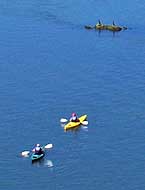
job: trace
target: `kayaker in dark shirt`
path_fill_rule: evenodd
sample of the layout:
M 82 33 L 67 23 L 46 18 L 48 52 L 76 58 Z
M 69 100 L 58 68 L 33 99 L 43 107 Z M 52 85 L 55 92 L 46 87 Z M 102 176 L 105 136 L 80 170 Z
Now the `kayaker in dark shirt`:
M 102 24 L 100 20 L 98 20 L 98 24 L 96 25 L 101 26 L 102 26 Z
M 33 150 L 34 153 L 39 155 L 43 153 L 43 151 L 40 145 L 41 144 L 37 144 L 35 148 Z
M 72 122 L 79 122 L 79 118 L 78 120 L 77 115 L 76 113 L 72 113 L 70 120 Z
M 116 26 L 114 20 L 112 24 L 114 26 Z

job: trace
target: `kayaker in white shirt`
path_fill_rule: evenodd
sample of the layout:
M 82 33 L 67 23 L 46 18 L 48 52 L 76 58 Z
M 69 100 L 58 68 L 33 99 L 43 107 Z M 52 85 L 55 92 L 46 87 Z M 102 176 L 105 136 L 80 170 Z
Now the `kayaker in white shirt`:
M 80 120 L 77 118 L 77 114 L 76 113 L 72 113 L 70 120 L 72 122 L 78 122 Z

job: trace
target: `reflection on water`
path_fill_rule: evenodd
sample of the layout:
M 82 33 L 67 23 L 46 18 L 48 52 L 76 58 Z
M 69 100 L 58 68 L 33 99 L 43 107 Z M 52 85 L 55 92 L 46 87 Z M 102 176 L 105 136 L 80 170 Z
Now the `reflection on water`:
M 82 130 L 87 131 L 88 131 L 88 126 L 86 126 L 82 125 L 81 128 Z
M 32 165 L 36 167 L 49 167 L 50 168 L 54 166 L 52 161 L 51 160 L 47 160 L 43 158 L 37 161 L 33 162 L 32 161 Z
M 65 128 L 63 127 L 67 124 L 60 124 L 62 128 Z
M 50 160 L 45 160 L 44 162 L 44 166 L 51 167 L 53 167 L 54 166 L 52 161 Z

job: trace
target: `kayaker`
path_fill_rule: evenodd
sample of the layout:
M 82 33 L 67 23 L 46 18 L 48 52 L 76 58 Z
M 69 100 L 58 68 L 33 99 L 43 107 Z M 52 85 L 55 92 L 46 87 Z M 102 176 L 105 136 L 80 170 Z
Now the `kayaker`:
M 41 144 L 37 144 L 35 148 L 32 150 L 34 153 L 39 155 L 43 153 L 43 151 L 40 145 Z
M 78 122 L 79 120 L 76 113 L 72 113 L 70 120 L 72 122 Z
M 98 22 L 96 25 L 99 26 L 103 26 L 103 25 L 99 19 Z
M 114 20 L 112 24 L 114 26 L 116 26 L 114 22 Z

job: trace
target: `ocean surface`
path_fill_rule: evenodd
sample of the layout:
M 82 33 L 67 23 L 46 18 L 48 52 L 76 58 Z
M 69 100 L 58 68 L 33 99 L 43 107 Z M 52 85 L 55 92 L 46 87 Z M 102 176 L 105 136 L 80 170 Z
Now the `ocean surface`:
M 44 0 L 40 1 L 34 0 L 6 0 L 0 2 L 0 125 L 0 190 L 22 190 L 26 189 L 35 190 L 128 190 L 145 190 L 145 184 L 145 10 L 145 2 L 140 0 L 128 0 L 124 1 L 106 0 L 102 1 L 98 0 L 66 0 Z M 37 142 L 44 145 L 52 142 L 53 148 L 47 150 L 44 159 L 32 165 L 30 158 L 21 157 L 20 153 L 25 150 L 31 150 Z M 74 130 L 65 132 L 60 122 L 61 118 L 70 118 L 72 112 L 76 112 L 80 116 L 87 113 L 89 122 L 88 126 L 81 126 Z M 83 25 L 95 25 L 99 19 L 106 24 L 112 24 L 113 20 L 118 25 L 127 27 L 129 29 L 115 33 L 107 31 L 100 32 L 93 30 L 86 30 Z

